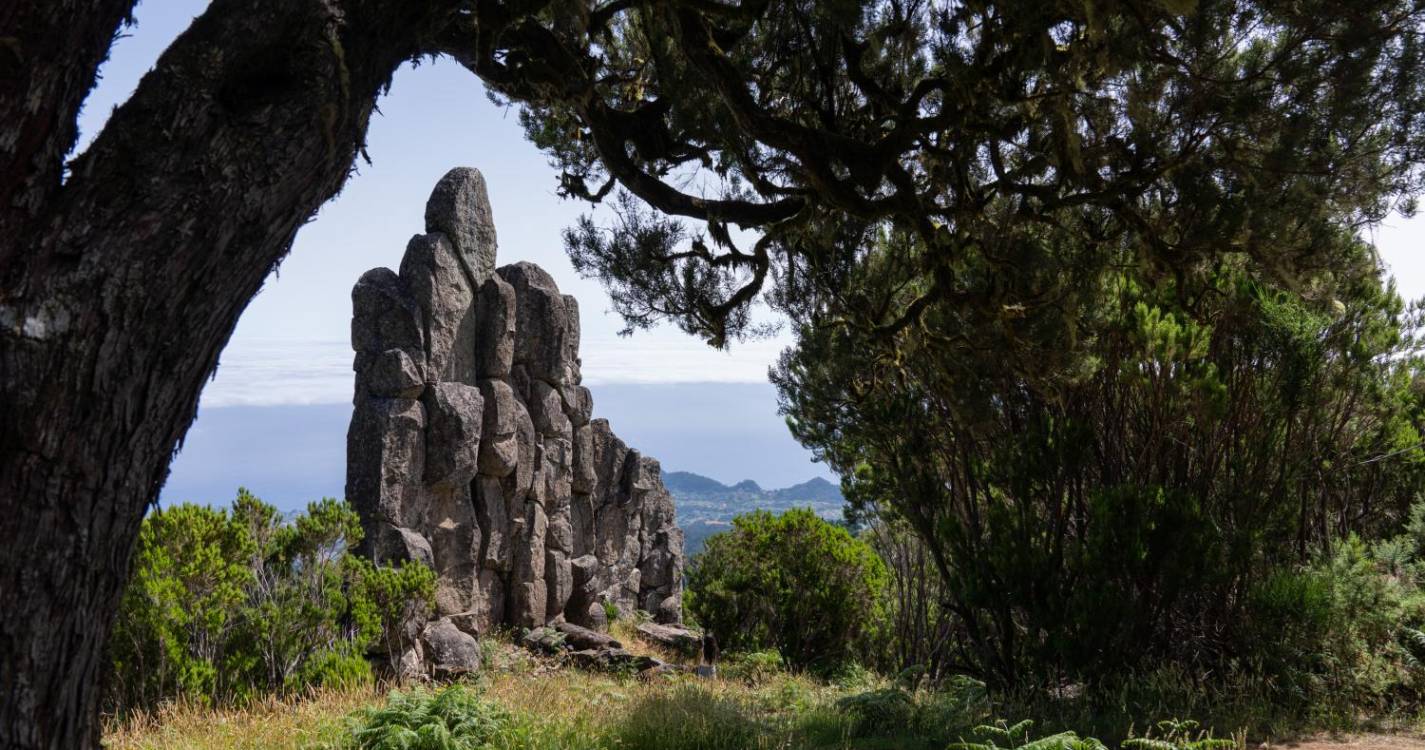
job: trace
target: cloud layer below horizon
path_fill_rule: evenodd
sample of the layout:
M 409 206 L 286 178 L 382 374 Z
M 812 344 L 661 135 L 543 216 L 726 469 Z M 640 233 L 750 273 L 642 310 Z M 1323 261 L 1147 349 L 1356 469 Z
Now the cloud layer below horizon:
M 215 377 L 205 388 L 201 403 L 207 407 L 338 404 L 351 402 L 353 384 L 351 347 L 346 341 L 235 337 L 223 353 Z M 726 352 L 715 351 L 694 339 L 668 330 L 628 337 L 598 336 L 581 342 L 584 383 L 592 387 L 610 384 L 720 383 L 766 383 L 768 369 L 786 345 L 784 339 L 743 343 Z

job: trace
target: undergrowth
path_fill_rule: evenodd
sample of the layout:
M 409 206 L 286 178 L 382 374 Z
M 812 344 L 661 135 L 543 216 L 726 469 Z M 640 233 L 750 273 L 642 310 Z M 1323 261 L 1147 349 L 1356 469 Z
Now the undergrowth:
M 847 670 L 830 680 L 792 673 L 767 655 L 730 656 L 718 679 L 701 679 L 687 674 L 651 678 L 591 673 L 560 667 L 556 660 L 532 657 L 508 643 L 484 639 L 487 668 L 479 678 L 443 687 L 315 691 L 309 695 L 220 710 L 199 704 L 173 704 L 111 722 L 104 742 L 111 750 L 190 748 L 197 750 L 269 748 L 276 750 L 734 750 L 810 749 L 884 750 L 1229 750 L 1246 742 L 1310 727 L 1283 721 L 1269 734 L 1272 721 L 1228 700 L 1225 687 L 1201 693 L 1197 714 L 1172 713 L 1170 708 L 1191 686 L 1172 687 L 1173 674 L 1148 674 L 1117 692 L 992 699 L 979 683 L 964 678 L 931 690 L 911 679 L 891 679 L 860 669 Z M 1177 720 L 1155 723 L 1161 716 L 1198 715 L 1204 724 Z M 1034 722 L 997 722 L 998 717 L 1034 717 Z M 1256 724 L 1233 723 L 1246 716 Z

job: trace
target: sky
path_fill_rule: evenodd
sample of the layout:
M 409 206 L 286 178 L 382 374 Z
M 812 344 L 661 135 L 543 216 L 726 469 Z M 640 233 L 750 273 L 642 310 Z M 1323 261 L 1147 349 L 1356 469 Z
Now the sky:
M 584 377 L 594 394 L 596 415 L 608 417 L 617 433 L 671 470 L 696 471 L 729 483 L 750 477 L 766 487 L 786 486 L 816 476 L 835 478 L 789 436 L 765 377 L 769 366 L 790 340 L 785 336 L 737 345 L 729 352 L 717 352 L 670 326 L 619 338 L 620 321 L 599 284 L 578 277 L 563 251 L 560 235 L 588 206 L 556 196 L 557 173 L 523 136 L 516 111 L 491 104 L 477 78 L 449 60 L 402 67 L 371 122 L 367 150 L 371 158 L 298 235 L 292 251 L 244 313 L 201 400 L 199 416 L 173 466 L 163 499 L 227 502 L 240 482 L 283 507 L 322 495 L 340 495 L 345 435 L 352 392 L 349 335 L 351 285 L 364 271 L 377 266 L 397 267 L 409 237 L 422 231 L 425 198 L 439 177 L 454 166 L 477 166 L 486 178 L 499 237 L 499 262 L 532 261 L 546 269 L 564 291 L 580 299 Z M 81 116 L 79 151 L 99 131 L 112 108 L 125 100 L 162 51 L 207 4 L 201 0 L 148 0 L 139 4 L 135 22 L 117 43 Z M 1372 236 L 1406 298 L 1425 296 L 1425 257 L 1417 250 L 1425 236 L 1425 218 L 1391 217 Z

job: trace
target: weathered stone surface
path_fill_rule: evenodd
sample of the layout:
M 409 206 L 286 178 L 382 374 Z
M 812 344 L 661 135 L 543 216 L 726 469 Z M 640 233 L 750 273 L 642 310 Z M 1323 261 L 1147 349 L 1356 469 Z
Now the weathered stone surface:
M 474 289 L 460 267 L 455 251 L 444 234 L 415 235 L 409 243 L 401 264 L 401 279 L 423 314 L 426 342 L 426 376 L 428 380 L 457 382 L 473 385 L 476 381 L 475 349 L 476 333 L 476 312 L 474 304 Z
M 573 586 L 572 571 L 567 553 L 547 548 L 545 562 L 546 602 L 545 619 L 552 619 L 562 615 L 572 593 Z
M 572 437 L 572 424 L 565 412 L 562 398 L 557 390 L 543 381 L 536 381 L 531 384 L 531 396 L 529 411 L 535 428 L 541 435 L 559 437 L 567 439 Z
M 565 386 L 563 393 L 566 414 L 575 428 L 580 428 L 588 424 L 592 416 L 592 397 L 588 388 L 581 385 Z
M 696 654 L 701 650 L 702 640 L 700 635 L 684 628 L 674 626 L 651 623 L 643 623 L 637 626 L 636 631 L 640 637 L 674 651 L 690 655 Z
M 422 312 L 406 290 L 396 273 L 386 268 L 376 268 L 364 274 L 352 289 L 353 305 L 352 336 L 353 347 L 358 354 L 375 354 L 394 348 L 418 353 L 424 350 Z
M 588 494 L 594 492 L 598 477 L 594 463 L 593 428 L 587 424 L 575 430 L 573 442 L 573 470 L 571 478 L 571 487 L 573 492 L 581 494 Z
M 577 636 L 579 649 L 600 642 L 593 659 L 604 664 L 629 662 L 616 643 L 591 632 L 607 627 L 606 607 L 626 615 L 646 609 L 660 623 L 678 623 L 681 613 L 682 538 L 657 464 L 615 437 L 606 420 L 592 420 L 592 394 L 580 384 L 578 305 L 540 268 L 525 262 L 494 269 L 495 236 L 483 180 L 473 169 L 449 172 L 427 203 L 426 232 L 409 243 L 399 276 L 384 268 L 367 273 L 353 290 L 354 410 L 348 438 L 348 495 L 368 530 L 363 550 L 378 561 L 420 560 L 437 572 L 435 621 L 427 628 L 415 623 L 392 663 L 416 662 L 425 673 L 449 676 L 468 668 L 472 637 L 503 625 L 535 628 L 535 643 Z M 553 622 L 568 632 L 540 629 Z
M 533 651 L 551 654 L 557 653 L 568 649 L 565 636 L 553 627 L 537 627 L 531 629 L 521 637 L 521 643 L 527 648 Z
M 474 505 L 472 501 L 470 484 L 466 483 L 449 487 L 429 489 L 432 499 L 429 505 L 427 525 L 429 530 L 434 569 L 440 572 L 437 582 L 435 598 L 436 612 L 442 616 L 470 611 L 475 605 L 478 594 L 478 579 L 481 567 L 480 530 Z
M 458 253 L 465 271 L 469 274 L 472 289 L 478 288 L 494 273 L 497 250 L 497 237 L 484 179 L 478 169 L 459 167 L 448 171 L 437 184 L 428 199 L 425 212 L 426 232 L 439 232 L 449 237 Z
M 416 527 L 420 521 L 418 491 L 424 471 L 425 443 L 424 439 L 425 415 L 420 402 L 408 399 L 364 398 L 356 405 L 348 435 L 347 448 L 348 462 L 346 494 L 369 530 L 382 521 L 400 527 Z
M 483 283 L 478 292 L 476 317 L 479 322 L 480 333 L 476 341 L 476 363 L 477 375 L 481 378 L 503 378 L 509 376 L 513 362 L 516 327 L 516 300 L 514 288 L 500 277 L 492 276 Z
M 479 472 L 494 477 L 508 476 L 514 469 L 519 456 L 517 431 L 519 426 L 518 411 L 519 402 L 509 384 L 501 380 L 482 380 L 479 385 L 484 405 L 483 443 L 479 456 Z
M 473 610 L 469 611 L 451 614 L 444 617 L 462 631 L 478 639 L 483 632 L 480 621 L 480 612 Z
M 557 384 L 568 384 L 573 365 L 567 358 L 571 333 L 577 347 L 577 325 L 571 323 L 571 317 L 564 296 L 560 294 L 551 277 L 536 265 L 526 262 L 521 262 L 499 268 L 496 272 L 514 288 L 517 300 L 517 318 L 514 363 L 524 365 L 530 378 Z
M 623 648 L 620 642 L 607 634 L 567 622 L 557 622 L 552 626 L 555 630 L 564 635 L 564 641 L 570 648 L 578 650 L 588 649 Z
M 630 669 L 640 672 L 651 669 L 656 669 L 664 665 L 662 661 L 646 655 L 636 655 L 622 648 L 604 648 L 602 649 L 588 649 L 572 652 L 567 656 L 573 664 L 581 668 L 591 670 L 613 670 Z
M 526 505 L 524 518 L 516 537 L 512 581 L 518 581 L 513 587 L 511 606 L 511 617 L 514 625 L 527 627 L 533 627 L 547 622 L 547 585 L 545 580 L 545 539 L 547 528 L 547 518 L 543 509 L 539 504 L 530 502 Z
M 681 596 L 671 595 L 664 598 L 653 611 L 654 621 L 659 624 L 673 624 L 681 621 L 682 607 Z
M 366 384 L 367 391 L 365 395 L 389 398 L 415 399 L 420 397 L 425 387 L 423 363 L 415 361 L 407 350 L 393 348 L 371 356 L 363 372 L 357 378 Z M 358 399 L 364 394 L 358 393 Z
M 592 629 L 602 631 L 606 631 L 609 625 L 608 618 L 604 605 L 598 602 L 590 603 L 581 616 L 582 624 Z
M 563 295 L 566 326 L 562 359 L 564 374 L 563 378 L 560 382 L 571 385 L 576 386 L 582 381 L 581 366 L 581 360 L 579 354 L 581 332 L 578 301 L 573 295 Z
M 469 483 L 476 473 L 481 441 L 484 414 L 483 399 L 478 388 L 461 383 L 441 382 L 432 384 L 425 392 L 423 400 L 427 419 L 426 441 L 425 481 L 428 486 L 450 488 Z
M 401 563 L 412 560 L 434 567 L 434 558 L 430 543 L 424 536 L 411 529 L 397 527 L 388 522 L 377 520 L 366 531 L 363 543 L 366 554 L 376 561 L 386 563 Z
M 475 638 L 461 630 L 449 618 L 441 618 L 428 624 L 422 634 L 421 641 L 424 648 L 424 656 L 430 665 L 433 676 L 442 679 L 446 679 L 477 671 L 480 665 L 480 652 L 478 643 Z
M 399 653 L 399 657 L 394 660 L 393 666 L 398 682 L 420 681 L 428 678 L 424 652 L 418 640 Z

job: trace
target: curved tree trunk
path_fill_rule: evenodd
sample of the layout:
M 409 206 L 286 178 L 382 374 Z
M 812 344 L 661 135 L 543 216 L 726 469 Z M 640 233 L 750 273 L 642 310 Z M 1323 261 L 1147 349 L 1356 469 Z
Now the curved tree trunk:
M 198 395 L 246 304 L 288 250 L 297 229 L 342 186 L 359 152 L 376 96 L 439 19 L 435 2 L 342 2 L 338 0 L 217 0 L 167 51 L 61 185 L 63 155 L 74 140 L 74 117 L 115 32 L 134 2 L 57 0 L 16 4 L 0 13 L 0 107 L 0 748 L 95 748 L 105 642 L 123 587 L 138 526 L 165 479 L 170 458 L 195 414 Z

